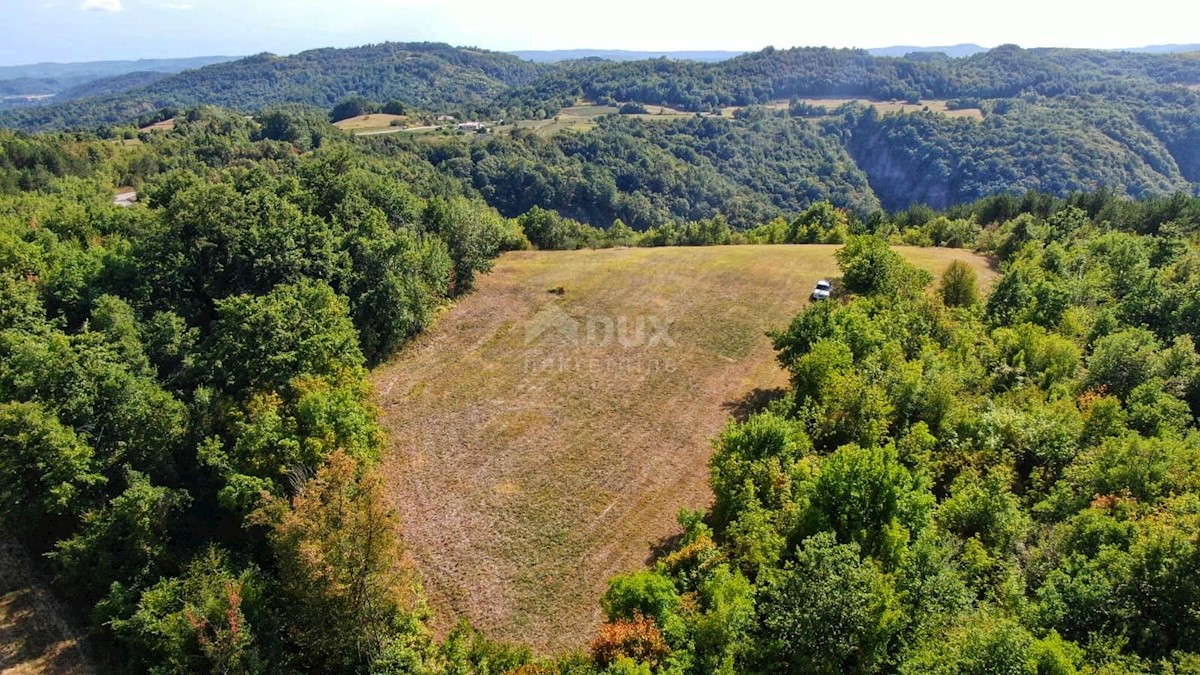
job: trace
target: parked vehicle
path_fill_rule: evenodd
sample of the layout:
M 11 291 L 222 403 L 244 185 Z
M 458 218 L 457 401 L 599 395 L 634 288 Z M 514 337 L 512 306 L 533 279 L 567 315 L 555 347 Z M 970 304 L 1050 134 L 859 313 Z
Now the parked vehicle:
M 831 294 L 831 285 L 829 281 L 824 279 L 822 279 L 817 282 L 815 287 L 811 294 L 810 299 L 814 301 L 819 300 L 829 299 Z

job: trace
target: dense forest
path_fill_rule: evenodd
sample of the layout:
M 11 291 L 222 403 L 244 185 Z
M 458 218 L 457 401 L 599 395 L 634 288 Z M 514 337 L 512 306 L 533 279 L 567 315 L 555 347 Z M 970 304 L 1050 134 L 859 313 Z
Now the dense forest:
M 355 95 L 378 100 L 394 100 L 431 110 L 488 101 L 510 87 L 529 84 L 548 67 L 505 54 L 432 43 L 388 43 L 349 49 L 317 49 L 286 57 L 266 53 L 177 74 L 137 89 L 84 101 L 73 101 L 9 112 L 0 117 L 1 126 L 41 129 L 128 123 L 141 115 L 169 106 L 218 105 L 249 114 L 277 104 L 296 103 L 331 108 L 340 100 Z
M 410 146 L 449 175 L 459 178 L 504 214 L 513 218 L 535 206 L 554 209 L 567 216 L 604 227 L 619 219 L 639 230 L 675 220 L 698 220 L 723 214 L 738 226 L 749 226 L 783 213 L 795 213 L 823 199 L 864 214 L 879 207 L 865 176 L 842 147 L 807 124 L 797 124 L 777 116 L 764 114 L 735 122 L 707 117 L 649 124 L 614 115 L 602 120 L 597 129 L 580 133 L 558 134 L 549 139 L 523 131 L 478 142 L 462 140 Z M 392 139 L 372 139 L 371 143 L 382 146 L 393 143 Z
M 1200 314 L 1200 197 L 1130 200 L 1111 190 L 1069 196 L 998 194 L 938 213 L 925 205 L 887 214 L 852 189 L 863 181 L 844 171 L 844 192 L 785 203 L 794 216 L 752 222 L 783 207 L 747 198 L 746 227 L 722 215 L 656 222 L 641 233 L 621 221 L 601 230 L 569 217 L 626 212 L 627 204 L 547 195 L 564 213 L 514 199 L 538 170 L 593 172 L 620 188 L 634 164 L 669 183 L 671 159 L 690 152 L 716 168 L 688 189 L 789 196 L 772 174 L 819 161 L 824 140 L 788 136 L 792 120 L 764 113 L 734 121 L 698 119 L 656 127 L 615 119 L 586 134 L 548 139 L 525 136 L 431 147 L 404 141 L 355 141 L 312 110 L 282 107 L 250 119 L 208 108 L 181 114 L 174 129 L 131 146 L 85 134 L 0 134 L 0 510 L 5 524 L 46 566 L 110 669 L 131 672 L 725 673 L 744 672 L 1185 672 L 1200 664 L 1200 356 L 1193 341 Z M 458 627 L 444 640 L 433 639 L 417 575 L 403 559 L 377 467 L 386 442 L 363 375 L 428 325 L 439 307 L 465 293 L 505 248 L 842 242 L 836 300 L 812 305 L 771 336 L 791 383 L 782 395 L 720 434 L 711 461 L 712 511 L 680 514 L 684 537 L 648 570 L 613 579 L 601 602 L 607 620 L 587 651 L 546 660 Z M 1004 276 L 985 298 L 965 266 L 934 280 L 889 250 L 888 242 L 977 248 L 998 258 Z M 754 124 L 797 153 L 773 170 L 721 149 Z M 143 199 L 131 209 L 111 203 L 115 185 L 135 185 Z M 635 141 L 659 149 L 661 166 L 622 153 Z

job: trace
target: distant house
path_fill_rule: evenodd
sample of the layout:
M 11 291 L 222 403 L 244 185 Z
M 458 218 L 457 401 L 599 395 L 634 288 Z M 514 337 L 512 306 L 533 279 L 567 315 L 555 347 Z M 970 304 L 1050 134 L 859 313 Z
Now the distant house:
M 470 122 L 459 123 L 456 128 L 469 131 L 478 131 L 484 129 L 485 127 L 484 123 L 476 121 L 468 121 Z
M 455 121 L 455 117 L 451 115 L 439 115 L 436 119 L 436 121 L 443 122 L 451 122 Z

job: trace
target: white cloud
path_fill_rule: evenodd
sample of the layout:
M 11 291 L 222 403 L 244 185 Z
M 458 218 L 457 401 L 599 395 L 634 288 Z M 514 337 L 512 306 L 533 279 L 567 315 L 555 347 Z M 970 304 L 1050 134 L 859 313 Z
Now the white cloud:
M 165 3 L 161 5 L 162 8 L 172 10 L 190 10 L 194 9 L 194 4 L 183 2 L 185 3 Z
M 124 6 L 122 0 L 83 0 L 80 9 L 86 11 L 120 12 L 124 10 Z

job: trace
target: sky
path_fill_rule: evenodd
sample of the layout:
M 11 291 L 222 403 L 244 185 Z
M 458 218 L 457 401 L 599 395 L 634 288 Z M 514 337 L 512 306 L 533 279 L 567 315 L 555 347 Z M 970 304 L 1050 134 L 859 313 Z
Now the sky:
M 387 41 L 434 41 L 499 50 L 579 48 L 649 50 L 752 50 L 798 46 L 870 47 L 974 43 L 989 47 L 1009 42 L 1028 47 L 1049 46 L 1110 48 L 1200 42 L 1200 3 L 1186 0 L 1139 0 L 1135 3 L 1107 3 L 1094 0 L 1007 0 L 1003 3 L 965 3 L 960 0 L 865 0 L 847 1 L 689 0 L 586 0 L 571 2 L 536 0 L 0 0 L 0 65 L 97 60 L 252 54 L 263 52 L 286 54 L 326 46 L 345 47 Z M 1108 7 L 1136 8 L 1118 12 Z

